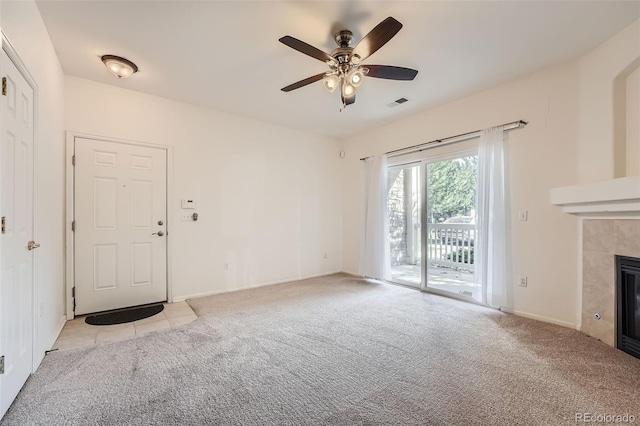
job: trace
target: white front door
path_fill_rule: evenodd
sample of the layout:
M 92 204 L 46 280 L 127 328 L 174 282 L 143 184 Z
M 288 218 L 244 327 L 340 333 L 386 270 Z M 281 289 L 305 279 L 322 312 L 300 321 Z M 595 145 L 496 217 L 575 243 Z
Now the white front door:
M 34 193 L 33 170 L 34 131 L 33 120 L 33 90 L 3 50 L 0 60 L 2 76 L 6 78 L 6 95 L 0 96 L 2 127 L 0 157 L 0 213 L 3 223 L 0 239 L 0 356 L 4 356 L 4 374 L 0 374 L 0 418 L 4 414 L 30 374 L 33 364 L 33 251 L 27 247 L 33 238 L 33 197 Z
M 103 311 L 163 301 L 167 300 L 166 257 L 167 251 L 166 182 L 167 152 L 162 149 L 75 137 L 75 289 L 76 315 Z

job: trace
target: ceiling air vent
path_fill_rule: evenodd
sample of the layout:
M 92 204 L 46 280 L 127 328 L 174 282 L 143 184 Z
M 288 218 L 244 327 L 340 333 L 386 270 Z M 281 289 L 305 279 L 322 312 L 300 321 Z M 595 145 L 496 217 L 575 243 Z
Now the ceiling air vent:
M 387 105 L 390 107 L 395 107 L 408 101 L 409 100 L 403 97 L 402 97 Z

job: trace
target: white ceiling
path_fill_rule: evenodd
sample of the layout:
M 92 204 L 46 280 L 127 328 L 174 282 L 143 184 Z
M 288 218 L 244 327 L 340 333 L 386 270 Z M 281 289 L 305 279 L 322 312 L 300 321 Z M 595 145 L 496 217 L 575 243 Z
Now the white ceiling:
M 108 84 L 216 109 L 311 132 L 343 138 L 471 93 L 582 55 L 637 19 L 640 14 L 640 2 L 534 1 L 487 2 L 375 1 L 199 1 L 115 1 L 39 1 L 38 5 L 65 73 Z M 340 113 L 339 93 L 328 94 L 319 82 L 289 93 L 280 92 L 281 87 L 326 70 L 326 65 L 277 42 L 281 36 L 290 35 L 328 52 L 337 46 L 331 37 L 335 31 L 346 28 L 352 30 L 356 42 L 386 16 L 394 16 L 405 26 L 390 42 L 368 59 L 365 63 L 402 66 L 420 70 L 413 82 L 368 78 L 358 90 L 356 103 Z M 141 71 L 128 80 L 116 80 L 99 61 L 102 54 L 120 55 L 134 61 Z M 389 103 L 406 96 L 411 102 L 390 108 Z

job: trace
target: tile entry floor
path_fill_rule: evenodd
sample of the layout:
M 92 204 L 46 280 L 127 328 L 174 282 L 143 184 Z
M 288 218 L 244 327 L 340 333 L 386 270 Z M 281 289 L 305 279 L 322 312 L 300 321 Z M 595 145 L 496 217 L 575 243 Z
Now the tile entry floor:
M 165 303 L 163 311 L 151 317 L 129 323 L 104 326 L 96 326 L 85 323 L 85 316 L 79 316 L 72 320 L 67 322 L 52 349 L 65 350 L 79 348 L 102 342 L 123 340 L 155 331 L 171 329 L 193 321 L 198 317 L 185 301 L 174 303 Z

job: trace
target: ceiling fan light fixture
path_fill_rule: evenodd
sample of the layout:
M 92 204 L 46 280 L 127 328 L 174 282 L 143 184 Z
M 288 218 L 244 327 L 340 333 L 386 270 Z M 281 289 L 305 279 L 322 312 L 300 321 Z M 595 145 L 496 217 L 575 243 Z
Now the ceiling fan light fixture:
M 124 58 L 118 56 L 112 55 L 103 55 L 101 58 L 102 61 L 107 68 L 110 73 L 120 79 L 129 77 L 138 71 L 137 65 L 130 61 Z
M 348 81 L 353 87 L 357 87 L 361 85 L 364 79 L 364 75 L 359 69 L 355 68 L 349 72 L 348 77 Z
M 339 79 L 336 75 L 332 74 L 332 75 L 325 76 L 323 79 L 323 84 L 325 88 L 329 93 L 333 93 L 335 91 L 339 84 Z
M 341 95 L 342 105 L 341 109 L 355 102 L 357 89 L 363 82 L 365 76 L 374 78 L 409 81 L 414 79 L 419 71 L 402 67 L 383 65 L 367 65 L 362 63 L 392 39 L 402 27 L 401 23 L 392 17 L 387 17 L 362 38 L 354 47 L 350 46 L 354 34 L 348 30 L 341 30 L 334 34 L 334 38 L 339 47 L 327 53 L 301 40 L 287 35 L 278 39 L 281 43 L 297 51 L 322 62 L 329 66 L 330 70 L 324 73 L 320 73 L 284 87 L 280 91 L 289 92 L 322 80 L 324 88 L 332 94 L 339 86 Z
M 355 92 L 355 88 L 352 84 L 347 81 L 344 81 L 342 85 L 342 95 L 345 97 L 351 97 Z

